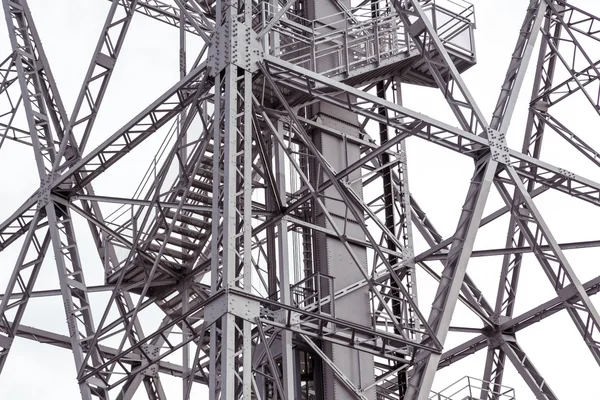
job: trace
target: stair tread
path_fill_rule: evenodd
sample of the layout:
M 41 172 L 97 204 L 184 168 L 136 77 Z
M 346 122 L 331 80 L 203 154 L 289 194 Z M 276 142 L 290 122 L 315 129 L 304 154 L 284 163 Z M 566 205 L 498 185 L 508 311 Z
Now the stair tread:
M 178 251 L 168 247 L 166 247 L 163 252 L 163 254 L 171 257 L 179 259 L 185 262 L 185 261 L 189 261 L 193 258 L 191 254 Z M 156 243 L 151 243 L 148 247 L 149 250 L 158 253 L 161 247 L 162 246 Z
M 155 237 L 155 240 L 159 240 L 163 241 L 166 239 L 167 243 L 171 245 L 184 248 L 190 250 L 194 250 L 197 248 L 197 244 L 192 241 L 186 241 L 182 239 L 174 237 L 171 235 L 167 237 L 165 234 L 160 234 Z
M 212 197 L 209 196 L 205 194 L 198 193 L 191 191 L 190 190 L 187 194 L 187 199 L 193 200 L 208 206 L 212 206 Z M 208 212 L 200 211 L 194 211 L 199 214 L 206 215 L 207 213 Z M 183 190 L 182 190 L 178 193 L 179 197 L 183 195 Z
M 193 179 L 192 182 L 192 187 L 210 192 L 212 192 L 212 183 L 210 182 L 206 182 L 195 179 Z
M 195 226 L 199 228 L 206 229 L 210 229 L 212 225 L 210 221 L 206 221 L 195 218 L 188 215 L 179 214 L 177 220 L 187 224 Z M 175 217 L 175 212 L 170 210 L 166 214 L 166 216 L 172 219 Z
M 206 237 L 206 233 L 201 232 L 176 224 L 177 225 L 173 226 L 172 231 L 185 237 L 195 239 L 202 239 Z M 161 228 L 165 230 L 167 229 L 167 226 L 163 223 L 162 225 L 161 223 Z

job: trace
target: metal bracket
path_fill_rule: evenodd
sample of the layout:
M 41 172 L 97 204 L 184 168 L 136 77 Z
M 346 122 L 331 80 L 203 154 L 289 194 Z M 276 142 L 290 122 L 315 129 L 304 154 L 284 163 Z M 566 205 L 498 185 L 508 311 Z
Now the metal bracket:
M 39 189 L 37 195 L 37 205 L 38 209 L 45 207 L 50 201 L 51 189 L 53 181 L 53 174 L 48 174 L 42 181 Z
M 292 326 L 300 324 L 300 314 L 296 312 L 283 309 L 275 311 L 274 316 L 274 321 L 281 324 L 285 324 L 287 326 Z
M 499 332 L 497 332 L 491 335 L 488 339 L 488 345 L 490 349 L 496 348 L 502 346 L 504 343 L 509 342 L 515 342 L 516 340 L 514 336 L 506 334 Z
M 214 77 L 218 75 L 225 67 L 231 64 L 254 73 L 258 68 L 257 63 L 263 59 L 264 53 L 261 43 L 256 39 L 257 35 L 251 27 L 237 21 L 233 22 L 234 23 L 221 25 L 213 36 L 211 40 L 208 57 L 208 62 L 209 74 Z
M 260 315 L 260 305 L 258 301 L 240 296 L 231 291 L 228 291 L 223 293 L 218 297 L 206 305 L 204 313 L 206 325 L 210 325 L 227 313 L 232 314 L 243 319 L 251 321 Z
M 0 348 L 6 349 L 10 347 L 14 339 L 2 333 L 0 333 Z
M 156 359 L 159 355 L 160 347 L 148 344 L 142 344 L 141 347 L 142 352 L 148 356 L 152 360 Z M 141 374 L 153 377 L 157 377 L 159 371 L 158 364 L 154 363 L 147 368 L 142 371 L 141 370 Z
M 491 128 L 487 128 L 487 136 L 489 143 L 491 154 L 493 160 L 506 165 L 510 164 L 510 160 L 509 149 L 506 143 L 506 134 Z
M 562 168 L 558 168 L 559 173 L 568 178 L 572 179 L 576 177 L 577 176 L 573 173 L 569 171 Z
M 409 246 L 405 246 L 402 250 L 402 252 L 404 256 L 404 260 L 411 260 L 412 264 L 414 264 L 414 253 L 413 248 Z
M 565 287 L 558 292 L 558 296 L 562 302 L 566 302 L 578 294 L 577 290 L 575 286 L 571 284 Z
M 533 106 L 534 109 L 539 111 L 543 113 L 545 113 L 548 111 L 549 107 L 549 106 L 548 102 L 541 100 L 539 101 L 537 101 Z

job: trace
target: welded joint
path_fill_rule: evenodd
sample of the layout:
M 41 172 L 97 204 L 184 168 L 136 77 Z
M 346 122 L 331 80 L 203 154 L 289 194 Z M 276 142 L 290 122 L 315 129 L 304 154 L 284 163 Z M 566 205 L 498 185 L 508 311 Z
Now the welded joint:
M 262 46 L 256 38 L 257 35 L 251 27 L 238 21 L 235 21 L 227 24 L 221 25 L 211 39 L 207 62 L 209 74 L 214 77 L 218 75 L 221 71 L 229 65 L 233 65 L 251 72 L 258 70 L 258 62 L 262 61 L 264 57 L 264 51 Z
M 492 159 L 497 162 L 507 165 L 511 163 L 510 162 L 509 147 L 507 146 L 505 133 L 496 130 L 491 128 L 487 128 L 487 136 L 490 148 Z
M 516 342 L 516 339 L 514 335 L 509 334 L 501 332 L 494 332 L 487 339 L 489 348 L 492 349 L 501 347 L 503 344 L 507 343 Z
M 275 322 L 289 327 L 300 324 L 300 314 L 297 312 L 281 309 L 283 310 L 278 310 L 274 312 L 273 317 Z
M 575 286 L 571 284 L 565 287 L 564 288 L 557 292 L 558 296 L 559 299 L 564 303 L 565 303 L 569 300 L 578 295 L 578 292 Z
M 546 101 L 541 100 L 534 103 L 532 108 L 540 112 L 545 113 L 549 110 L 549 105 L 547 101 Z
M 11 347 L 13 340 L 14 339 L 8 336 L 3 333 L 0 333 L 0 349 L 7 349 Z

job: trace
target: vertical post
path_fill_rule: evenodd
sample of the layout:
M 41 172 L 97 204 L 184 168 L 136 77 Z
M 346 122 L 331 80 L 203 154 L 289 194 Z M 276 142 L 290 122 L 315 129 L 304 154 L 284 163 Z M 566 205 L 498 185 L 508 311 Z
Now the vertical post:
M 349 244 L 354 255 L 359 259 L 358 268 L 347 268 L 356 261 L 340 239 L 318 232 L 313 232 L 315 261 L 314 273 L 319 273 L 333 277 L 336 287 L 344 287 L 360 279 L 367 268 L 367 251 L 363 246 Z M 323 343 L 322 348 L 323 352 L 358 389 L 367 388 L 362 394 L 366 399 L 375 399 L 375 388 L 370 386 L 374 380 L 374 360 L 372 356 L 331 343 Z M 361 227 L 363 215 L 353 216 L 343 198 L 343 194 L 335 190 L 329 190 L 323 204 L 326 208 L 336 210 L 332 220 L 328 222 L 326 214 L 320 211 L 316 200 L 313 204 L 312 220 L 317 226 L 330 227 L 334 224 L 343 228 L 346 235 L 357 238 L 365 235 Z M 335 170 L 342 170 L 350 165 L 360 157 L 360 148 L 355 142 L 330 134 L 325 130 L 315 129 L 312 133 L 312 141 L 315 147 Z M 341 130 L 349 137 L 360 137 L 360 126 L 357 115 L 350 111 L 324 102 L 319 102 L 308 108 L 307 113 L 319 119 L 321 124 Z M 353 292 L 335 302 L 335 313 L 338 318 L 366 326 L 373 326 L 372 316 L 369 310 L 369 292 L 367 288 Z M 329 27 L 344 34 L 344 44 L 346 44 L 348 29 L 347 13 L 339 13 L 339 4 L 333 1 L 307 2 L 307 17 L 314 21 L 325 18 Z M 323 398 L 356 398 L 356 393 L 342 382 L 331 368 L 323 367 Z M 316 187 L 328 176 L 315 159 L 315 166 L 310 177 Z M 363 183 L 360 178 L 360 171 L 355 171 L 347 178 L 355 192 L 361 197 Z M 325 57 L 321 57 L 316 71 L 327 71 L 339 67 L 338 61 Z M 320 296 L 327 296 L 328 285 L 321 285 Z M 339 51 L 344 58 L 348 51 L 347 46 Z M 342 4 L 348 8 L 351 2 L 344 0 Z M 319 280 L 317 275 L 316 287 Z M 317 46 L 329 46 L 325 44 Z
M 280 297 L 279 301 L 283 304 L 288 305 L 292 304 L 290 288 L 290 276 L 288 245 L 288 222 L 282 218 L 278 224 L 278 257 L 279 269 Z M 292 344 L 292 332 L 284 329 L 281 334 L 281 360 L 283 367 L 283 385 L 286 399 L 290 400 L 295 398 L 294 393 L 295 389 L 294 368 L 294 358 Z M 275 145 L 275 169 L 278 194 L 282 205 L 286 205 L 286 187 L 285 156 L 284 152 L 281 146 Z M 280 131 L 283 130 L 283 125 L 280 120 L 276 126 Z
M 400 216 L 401 220 L 398 234 L 402 239 L 404 247 L 405 260 L 408 260 L 405 278 L 405 285 L 409 294 L 415 305 L 418 305 L 418 298 L 416 276 L 414 257 L 414 248 L 412 228 L 411 198 L 409 187 L 406 141 L 404 140 L 400 142 L 400 149 L 402 160 L 399 165 L 400 169 L 398 178 L 399 182 L 400 197 L 399 201 L 401 212 Z M 421 335 L 419 332 L 421 327 L 420 320 L 411 307 L 407 304 L 407 322 L 414 330 L 414 335 L 413 339 L 420 343 Z M 401 82 L 395 77 L 393 84 L 396 104 L 402 105 L 402 95 Z M 406 371 L 402 371 L 405 381 L 407 381 L 407 375 Z M 405 394 L 401 391 L 401 395 Z
M 251 293 L 252 263 L 251 254 L 252 220 L 252 74 L 244 62 L 233 56 L 223 62 L 219 61 L 213 66 L 216 77 L 214 139 L 215 155 L 220 153 L 220 143 L 222 139 L 222 156 L 215 157 L 213 167 L 213 233 L 211 279 L 211 290 L 213 294 L 221 293 L 221 301 L 226 307 L 223 315 L 217 318 L 211 329 L 211 368 L 219 377 L 210 377 L 210 399 L 224 399 L 251 398 L 253 385 L 252 364 L 252 342 L 251 321 L 236 314 L 228 305 L 240 300 L 236 292 Z M 252 45 L 247 34 L 251 28 L 252 5 L 241 1 L 217 1 L 217 40 L 222 41 L 232 54 L 242 47 L 249 53 Z M 222 244 L 217 241 L 218 231 L 222 226 Z M 221 161 L 223 165 L 223 180 L 220 171 Z M 216 255 L 222 253 L 221 261 Z
M 236 194 L 238 181 L 236 171 L 237 129 L 235 116 L 237 109 L 237 67 L 229 64 L 224 72 L 224 129 L 223 133 L 224 143 L 224 180 L 223 203 L 223 238 L 222 289 L 235 288 L 237 279 L 236 272 L 236 247 L 237 243 L 236 236 Z M 235 352 L 236 346 L 236 323 L 234 314 L 227 313 L 222 317 L 221 364 L 221 394 L 223 399 L 234 399 L 236 384 L 235 380 L 236 366 Z
M 191 371 L 190 364 L 190 345 L 187 343 L 182 348 L 182 366 L 183 370 L 182 377 L 182 390 L 183 400 L 187 400 L 193 383 L 193 377 L 190 376 Z M 186 72 L 186 36 L 185 27 L 186 19 L 182 3 L 179 18 L 179 65 L 180 79 L 184 79 Z M 186 118 L 186 114 L 184 109 L 178 117 L 178 124 L 179 136 L 182 142 L 175 144 L 179 146 L 178 156 L 180 160 L 180 174 L 183 179 L 186 172 L 185 166 L 187 163 L 187 133 L 181 136 L 181 132 L 184 128 L 184 122 Z M 186 314 L 189 309 L 190 290 L 188 285 L 181 288 L 181 294 L 182 306 L 181 310 L 182 314 Z M 191 335 L 188 325 L 184 323 L 181 327 L 182 331 L 182 340 L 186 343 Z M 198 347 L 201 347 L 202 338 L 199 339 Z M 189 241 L 188 237 L 182 237 L 183 241 Z M 182 251 L 189 251 L 183 248 Z M 191 362 L 196 363 L 195 359 Z
M 389 153 L 385 152 L 381 154 L 381 165 L 386 166 L 382 171 L 383 197 L 385 220 L 385 226 L 394 237 L 396 234 L 396 220 L 394 211 L 394 207 L 396 202 L 392 180 L 392 169 L 389 165 L 390 161 Z M 399 299 L 400 295 L 398 284 L 394 279 L 390 278 L 390 286 L 394 289 L 391 293 L 394 298 L 392 301 L 392 310 L 397 317 L 401 316 L 402 312 L 402 305 Z M 401 399 L 406 391 L 407 375 L 405 370 L 402 370 L 397 373 L 399 394 Z M 388 141 L 388 126 L 384 123 L 379 123 L 380 144 L 382 145 Z M 386 85 L 385 81 L 379 81 L 376 87 L 378 97 L 386 100 Z M 396 243 L 391 237 L 387 237 L 386 247 L 393 252 L 397 251 Z M 388 259 L 390 265 L 395 266 L 399 261 L 397 255 L 389 254 Z M 379 107 L 378 111 L 380 115 L 386 116 L 388 111 L 383 107 Z M 401 333 L 395 328 L 396 335 Z

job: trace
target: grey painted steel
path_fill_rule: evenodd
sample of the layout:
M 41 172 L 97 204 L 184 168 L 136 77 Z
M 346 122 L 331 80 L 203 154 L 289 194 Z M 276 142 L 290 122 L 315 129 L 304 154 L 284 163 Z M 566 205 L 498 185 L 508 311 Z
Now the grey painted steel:
M 578 95 L 598 114 L 600 69 L 585 39 L 598 40 L 600 18 L 563 0 L 530 0 L 489 125 L 460 74 L 475 63 L 473 6 L 459 1 L 277 1 L 174 0 L 174 5 L 155 0 L 112 1 L 69 119 L 26 0 L 2 0 L 12 50 L 0 67 L 0 152 L 7 140 L 31 147 L 41 186 L 0 225 L 0 252 L 21 241 L 0 307 L 0 373 L 16 339 L 25 338 L 71 350 L 82 399 L 133 399 L 143 386 L 149 399 L 166 399 L 171 389 L 160 381 L 161 373 L 181 378 L 183 398 L 189 400 L 197 384 L 208 385 L 209 399 L 303 399 L 310 390 L 328 400 L 339 398 L 428 400 L 437 371 L 487 347 L 479 397 L 494 400 L 502 388 L 506 361 L 510 361 L 537 399 L 558 398 L 517 341 L 520 331 L 564 309 L 570 316 L 594 359 L 600 364 L 600 316 L 589 298 L 600 290 L 600 277 L 581 283 L 563 251 L 600 246 L 598 240 L 558 243 L 533 200 L 553 190 L 600 206 L 600 182 L 541 160 L 543 137 L 554 132 L 586 160 L 599 167 L 600 156 L 590 140 L 553 112 L 555 105 Z M 179 30 L 179 80 L 96 148 L 85 151 L 133 17 L 154 19 Z M 471 157 L 476 165 L 455 233 L 444 239 L 410 192 L 406 138 L 415 137 Z M 159 130 L 167 136 L 134 196 L 96 195 L 91 183 Z M 532 252 L 558 296 L 514 317 L 522 257 Z M 64 336 L 20 324 L 31 297 L 62 296 L 70 335 Z M 438 87 L 457 120 L 449 124 L 403 106 L 404 83 Z M 527 69 L 535 74 L 522 151 L 508 148 L 506 138 Z M 495 304 L 467 273 L 470 258 L 504 255 Z M 85 218 L 102 264 L 105 282 L 88 286 L 74 216 Z M 478 230 L 510 212 L 505 248 L 473 250 Z M 439 283 L 430 311 L 417 300 L 416 269 L 422 269 Z M 58 270 L 59 289 L 34 291 L 37 276 L 50 263 Z M 452 315 L 459 301 L 482 322 L 480 327 L 455 326 Z M 98 322 L 93 320 L 89 293 L 108 292 L 111 296 Z M 152 307 L 165 314 L 160 326 L 146 327 L 138 316 Z M 465 332 L 478 335 L 450 350 L 443 347 L 449 332 Z M 506 206 L 483 215 L 491 187 L 497 188 Z M 198 54 L 188 54 L 187 34 L 205 42 Z M 415 231 L 425 238 L 426 249 L 414 249 Z M 568 72 L 559 83 L 554 74 L 559 67 Z M 106 203 L 119 206 L 114 213 L 102 212 Z M 536 38 L 541 41 L 537 60 L 533 55 Z M 440 274 L 430 265 L 437 260 L 444 267 Z M 181 366 L 164 360 L 177 355 Z
M 543 22 L 546 9 L 545 1 L 532 0 L 529 5 L 518 38 L 492 119 L 492 127 L 503 132 L 507 132 L 519 93 L 539 31 Z M 512 253 L 504 256 L 494 315 L 496 325 L 501 315 L 511 318 L 513 309 L 522 257 L 522 253 Z M 503 346 L 494 347 L 490 346 L 488 350 L 483 376 L 481 398 L 486 399 L 494 392 L 498 391 L 502 384 L 506 354 Z M 511 218 L 507 237 L 506 248 L 523 246 L 524 237 L 520 237 L 517 246 L 513 246 L 516 222 Z M 545 44 L 541 44 L 540 54 L 544 53 Z M 489 393 L 489 383 L 493 381 L 494 385 Z M 531 183 L 528 188 L 530 192 L 534 189 Z M 539 81 L 539 74 L 537 74 L 535 86 Z M 513 256 L 517 260 L 510 260 Z M 514 362 L 514 357 L 509 359 Z M 513 201 L 517 201 L 515 195 Z M 536 390 L 537 386 L 531 389 Z

